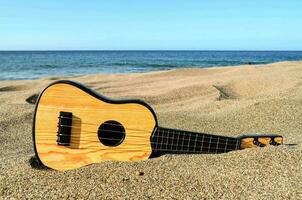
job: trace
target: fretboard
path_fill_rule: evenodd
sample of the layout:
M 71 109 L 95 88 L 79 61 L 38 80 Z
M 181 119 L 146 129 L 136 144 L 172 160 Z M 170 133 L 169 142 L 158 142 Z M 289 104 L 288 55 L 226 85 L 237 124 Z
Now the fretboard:
M 236 150 L 240 148 L 240 139 L 236 138 L 209 134 L 178 130 L 174 129 L 164 128 L 158 127 L 155 131 L 151 138 L 152 151 L 156 154 L 169 154 L 188 153 L 192 154 L 193 153 L 222 153 L 231 151 Z

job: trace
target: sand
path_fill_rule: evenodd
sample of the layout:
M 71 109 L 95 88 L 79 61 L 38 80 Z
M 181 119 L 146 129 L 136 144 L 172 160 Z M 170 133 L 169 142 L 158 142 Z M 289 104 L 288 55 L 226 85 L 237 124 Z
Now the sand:
M 160 198 L 175 199 L 302 199 L 302 66 L 302 62 L 282 62 L 272 64 L 234 67 L 199 69 L 183 69 L 135 74 L 95 75 L 72 77 L 53 77 L 36 80 L 8 81 L 0 81 L 0 199 L 11 198 L 35 198 L 56 199 L 60 198 L 83 199 L 156 199 Z M 26 102 L 27 98 L 38 93 L 51 82 L 60 79 L 69 79 L 79 81 L 107 96 L 114 98 L 137 98 L 145 100 L 153 107 L 157 114 L 161 126 L 232 136 L 237 136 L 243 133 L 272 133 L 283 134 L 286 144 L 298 144 L 294 146 L 285 145 L 276 147 L 255 148 L 216 155 L 167 155 L 145 161 L 135 162 L 104 162 L 87 166 L 79 169 L 65 172 L 33 168 L 29 163 L 34 154 L 32 142 L 32 120 L 34 105 Z

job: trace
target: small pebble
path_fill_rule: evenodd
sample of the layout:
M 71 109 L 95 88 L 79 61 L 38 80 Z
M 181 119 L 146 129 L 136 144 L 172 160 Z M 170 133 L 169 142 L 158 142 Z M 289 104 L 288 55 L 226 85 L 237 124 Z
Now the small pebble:
M 143 176 L 144 174 L 144 172 L 140 172 L 142 171 L 138 172 L 137 173 L 138 176 Z

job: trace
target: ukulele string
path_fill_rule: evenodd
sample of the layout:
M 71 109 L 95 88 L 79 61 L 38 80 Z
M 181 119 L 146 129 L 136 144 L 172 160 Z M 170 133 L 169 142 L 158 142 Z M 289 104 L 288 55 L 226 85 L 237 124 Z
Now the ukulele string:
M 208 144 L 208 146 L 219 145 L 229 146 L 231 147 L 238 146 L 238 141 L 231 141 L 230 140 L 224 143 L 223 143 L 219 140 L 216 142 L 211 141 L 211 142 L 204 140 L 196 140 L 196 145 L 200 143 L 202 146 L 206 144 Z M 133 143 L 134 146 L 135 145 L 145 145 L 150 143 L 151 144 L 160 145 L 173 146 L 180 147 L 184 145 L 184 141 L 182 145 L 173 144 L 166 143 L 154 142 L 150 141 L 152 142 L 142 143 Z M 100 142 L 99 140 L 83 139 L 75 140 L 78 139 L 74 136 L 71 136 L 71 141 L 76 142 L 94 142 L 99 144 Z M 45 141 L 49 141 L 49 139 L 53 139 L 55 138 L 48 135 L 43 135 L 45 136 L 39 136 L 40 138 L 39 140 Z M 120 141 L 120 139 L 110 138 L 100 137 L 100 139 L 106 139 L 115 141 L 118 140 Z M 172 139 L 173 142 L 173 137 L 167 137 L 157 136 L 157 138 L 166 138 L 169 143 L 169 139 Z M 192 143 L 191 145 L 189 141 L 185 147 L 193 148 L 192 147 Z M 184 139 L 182 140 L 190 141 L 195 143 L 195 140 Z M 126 137 L 129 138 L 130 138 L 130 136 Z M 236 143 L 234 144 L 233 144 L 233 142 L 234 142 Z M 132 143 L 128 143 L 131 144 L 133 144 Z M 80 138 L 79 136 L 78 138 Z M 174 138 L 175 140 L 175 137 Z
M 101 124 L 97 124 L 82 122 L 82 120 L 72 118 L 64 117 L 59 117 L 62 118 L 67 119 L 71 119 L 75 121 L 81 121 L 80 124 L 88 125 L 93 126 L 98 126 Z M 114 126 L 125 127 L 122 125 L 116 124 L 108 122 L 103 122 L 102 124 L 110 125 Z M 149 131 L 146 129 L 136 129 L 129 127 L 126 128 L 129 130 L 144 131 Z M 81 126 L 77 126 L 73 125 L 69 127 L 76 128 L 82 128 Z M 53 119 L 51 120 L 46 120 L 49 121 L 58 121 Z M 60 125 L 63 126 L 69 126 L 67 125 Z
M 165 148 L 151 149 L 154 151 L 174 152 L 177 154 L 186 153 L 203 153 L 203 154 L 207 153 L 211 153 L 215 152 L 218 153 L 232 151 L 236 149 L 220 148 L 208 149 L 204 149 L 204 147 L 203 147 L 198 151 L 199 150 L 183 149 L 163 149 Z M 127 148 L 123 149 L 119 148 L 114 150 L 115 153 L 119 152 L 123 153 L 124 152 L 144 152 L 148 153 L 152 152 L 148 149 L 131 149 Z M 76 148 L 75 146 L 75 149 L 79 149 L 83 150 L 85 149 L 90 150 L 101 151 L 105 151 L 110 149 L 106 148 L 108 149 L 103 149 L 91 147 L 87 148 Z
M 227 145 L 231 146 L 236 145 L 237 141 L 233 141 L 232 143 L 226 142 L 228 143 L 222 143 L 220 140 L 216 142 L 211 142 L 199 140 L 188 140 L 184 139 L 180 141 L 182 141 L 186 140 L 187 141 L 193 142 L 197 144 L 197 143 L 208 144 L 218 144 Z M 95 142 L 100 143 L 100 141 L 96 139 L 93 138 L 89 139 L 90 138 L 85 139 L 81 139 L 81 137 L 73 136 L 71 136 L 71 140 L 73 141 L 84 142 Z M 45 135 L 43 136 L 39 136 L 39 140 L 45 140 L 54 139 L 54 137 Z M 110 138 L 102 137 L 98 137 L 98 139 L 102 139 L 114 141 L 120 141 L 121 139 Z M 135 142 L 134 144 L 141 145 L 145 145 L 146 143 L 139 143 Z M 148 143 L 155 144 L 159 144 L 159 142 L 148 142 Z M 172 138 L 165 137 L 167 140 L 168 141 Z M 161 144 L 166 144 L 171 145 L 168 143 L 163 143 Z M 164 138 L 162 137 L 157 137 L 160 138 Z M 235 144 L 233 144 L 233 142 L 235 142 Z M 128 136 L 127 138 L 129 138 Z
M 206 152 L 206 151 L 210 152 L 218 150 L 229 151 L 236 149 L 234 148 L 228 148 L 214 147 L 210 145 L 206 146 L 202 146 L 204 145 L 194 147 L 186 145 L 179 146 L 162 143 L 160 148 L 156 147 L 151 149 L 155 151 L 157 150 L 164 151 L 171 151 L 181 153 L 179 152 L 184 152 L 193 151 L 197 153 Z M 122 146 L 114 147 L 102 148 L 102 146 L 90 145 L 91 146 L 82 147 L 78 147 L 76 146 L 81 144 L 74 144 L 67 147 L 74 149 L 80 149 L 95 150 L 99 151 L 104 150 L 110 150 L 110 148 L 115 148 L 114 151 L 121 150 L 121 152 L 130 151 L 138 151 L 140 152 L 146 150 L 146 152 L 150 152 L 149 148 L 148 148 L 145 146 L 146 144 L 141 148 L 137 146 L 134 146 L 136 147 L 132 149 L 128 147 L 120 147 Z M 39 143 L 42 144 L 48 144 L 46 143 Z M 172 147 L 176 147 L 175 148 L 174 150 Z M 171 147 L 171 148 L 170 150 L 169 147 Z M 199 151 L 197 150 L 198 148 L 199 150 Z M 236 148 L 237 150 L 237 145 Z
M 191 149 L 196 149 L 192 151 L 201 152 L 201 151 L 220 150 L 228 150 L 230 151 L 235 149 L 233 148 L 228 148 L 214 147 L 211 145 L 205 145 L 197 146 L 193 147 L 188 145 L 180 145 L 182 146 L 176 145 L 163 143 L 159 143 L 160 147 L 156 147 L 151 149 L 155 151 L 157 150 L 166 151 L 185 152 Z M 99 146 L 94 145 L 86 146 L 86 148 L 80 147 L 76 147 L 77 145 L 81 145 L 79 144 L 74 144 L 68 147 L 72 148 L 71 149 L 75 148 L 76 149 L 92 149 L 100 151 L 101 150 L 109 150 L 110 146 L 109 148 L 101 148 L 102 146 L 97 145 Z M 126 150 L 126 151 L 130 150 L 137 151 L 141 151 L 145 149 L 150 149 L 145 147 L 146 143 L 145 144 L 141 144 L 143 148 L 139 148 L 137 144 L 132 144 L 137 146 L 133 149 L 132 149 L 128 147 L 124 147 L 120 146 L 116 147 L 116 149 L 121 150 Z M 175 149 L 167 149 L 170 147 L 175 147 Z M 232 146 L 237 148 L 238 146 L 237 144 L 236 146 Z M 218 145 L 214 143 L 213 143 L 209 143 L 211 144 Z M 42 144 L 48 144 L 46 143 L 39 143 Z M 199 149 L 199 151 L 195 150 L 198 149 Z M 167 148 L 162 148 L 165 147 Z M 139 149 L 135 149 L 136 148 L 137 148 Z
M 203 153 L 201 154 L 214 153 L 221 153 L 235 150 L 233 149 L 223 148 L 207 149 L 203 149 L 206 147 L 202 147 L 198 152 L 198 150 L 184 149 L 168 149 L 160 148 L 154 149 L 152 148 L 153 151 L 161 151 L 161 153 L 165 152 L 167 153 L 171 152 L 177 154 L 183 154 L 187 153 L 191 154 L 194 153 L 198 154 Z M 143 148 L 137 149 L 131 149 L 127 148 L 123 149 L 121 148 L 117 148 L 119 149 L 114 149 L 114 152 L 117 153 L 133 152 L 142 153 L 149 153 L 149 155 L 151 151 L 150 148 L 146 149 L 148 148 L 142 149 Z M 83 147 L 76 147 L 76 145 L 74 146 L 69 146 L 70 149 L 81 150 L 86 150 L 90 152 L 93 150 L 97 152 L 109 150 L 111 151 L 113 151 L 108 148 L 92 147 L 85 148 Z M 183 146 L 186 147 L 188 146 Z
M 226 140 L 230 140 L 231 138 L 223 138 L 224 136 L 209 135 L 202 133 L 194 133 L 192 134 L 197 134 L 204 135 L 204 137 L 212 138 L 215 137 L 220 137 L 219 140 L 226 141 Z M 137 132 L 149 132 L 149 130 L 138 129 L 128 128 L 126 129 L 132 132 L 136 131 Z M 100 131 L 107 131 L 115 133 L 123 133 L 125 132 L 103 129 L 98 128 L 97 130 Z M 171 130 L 168 134 L 172 133 L 173 134 L 188 134 L 193 135 L 189 132 L 186 132 L 184 133 L 180 131 L 175 131 L 171 132 Z M 81 130 L 79 130 L 80 132 L 87 133 L 89 133 L 85 135 L 91 135 L 92 133 L 93 137 L 97 132 Z M 78 129 L 76 128 L 80 129 L 82 128 L 81 126 L 77 126 L 61 125 L 63 127 L 68 127 Z M 124 127 L 121 125 L 115 124 L 107 122 L 102 123 L 105 124 L 115 126 Z M 90 125 L 94 126 L 98 124 L 94 124 L 80 123 L 83 124 Z M 65 117 L 61 117 L 67 119 L 73 119 L 71 118 Z M 236 139 L 237 138 L 232 138 L 232 139 Z M 162 132 L 164 133 L 163 130 Z
M 196 140 L 196 144 L 201 142 L 202 146 L 208 143 L 209 149 L 211 145 L 212 144 L 217 145 L 216 149 L 221 149 L 217 147 L 219 144 L 223 145 L 234 146 L 238 146 L 238 142 L 233 140 L 237 138 L 228 139 L 220 138 L 219 139 L 216 143 L 212 142 L 208 142 L 203 140 L 202 141 Z M 171 146 L 187 148 L 192 148 L 188 142 L 188 146 L 181 146 L 172 144 L 155 142 L 151 142 L 149 143 L 154 144 L 158 146 L 160 145 Z M 173 134 L 173 137 L 167 137 L 163 136 L 152 135 L 153 138 L 158 138 L 167 139 L 167 141 L 172 138 L 172 142 L 174 137 L 175 140 L 174 134 L 178 134 L 178 135 L 182 134 L 182 132 L 172 131 L 174 132 L 169 132 Z M 83 123 L 81 119 L 65 117 L 63 116 L 59 118 L 67 119 L 71 119 L 73 121 L 80 121 L 82 125 L 83 124 L 87 125 L 98 126 L 98 124 L 87 123 Z M 78 141 L 89 142 L 95 142 L 99 143 L 99 140 L 95 140 L 81 139 Z M 99 127 L 98 131 L 106 131 L 118 133 L 125 133 L 123 132 L 111 130 L 107 130 L 101 129 Z M 127 128 L 127 130 L 146 132 L 148 130 L 135 129 Z M 81 130 L 81 133 L 92 133 L 87 135 L 90 135 L 95 136 L 96 132 L 87 131 L 85 132 Z M 104 124 L 123 127 L 122 125 L 115 124 L 107 122 L 102 123 Z M 111 138 L 99 137 L 97 137 L 101 139 L 114 140 L 121 140 L 119 139 Z M 60 125 L 62 126 L 74 128 L 83 128 L 80 126 L 76 126 Z M 199 135 L 203 135 L 203 138 L 210 138 L 210 139 L 214 136 L 201 134 Z M 80 136 L 71 136 L 72 139 L 73 137 L 73 141 L 76 141 L 75 138 L 83 138 Z M 190 141 L 191 139 L 182 138 L 182 140 L 191 142 Z M 146 145 L 146 143 L 141 144 L 135 143 L 133 144 L 136 145 Z M 222 148 L 221 150 L 234 150 L 232 149 Z M 184 133 L 186 134 L 190 134 L 190 136 L 193 135 L 189 132 Z M 227 143 L 220 143 L 223 141 L 227 141 Z M 133 136 L 131 137 L 136 137 L 141 138 L 138 136 Z M 170 149 L 165 149 L 170 151 L 172 150 Z M 127 136 L 128 139 L 131 136 Z M 49 135 L 46 135 L 46 139 L 47 137 Z M 234 142 L 237 144 L 232 144 Z M 164 150 L 162 149 L 157 149 L 160 150 Z M 50 136 L 50 138 L 54 138 L 52 137 Z M 98 147 L 100 146 L 96 146 L 94 147 Z M 87 138 L 86 135 L 85 138 Z
M 74 109 L 78 110 L 82 112 L 84 111 L 85 112 L 90 112 L 96 110 L 112 112 L 116 112 L 125 111 L 135 113 L 146 113 L 146 111 L 133 110 L 129 109 L 117 109 L 107 108 L 109 109 L 101 108 L 103 109 L 98 108 L 94 108 L 94 107 L 87 109 L 88 108 L 78 107 L 72 107 L 72 109 Z M 64 110 L 64 107 L 52 106 L 46 106 L 42 105 L 40 109 L 39 107 L 39 110 L 45 110 L 43 109 L 54 110 L 52 109 Z
M 172 140 L 177 138 L 186 141 L 195 141 L 199 142 L 201 141 L 197 140 L 196 141 L 197 137 L 202 136 L 204 140 L 205 139 L 212 139 L 222 141 L 220 142 L 227 141 L 228 143 L 231 142 L 235 142 L 238 140 L 235 138 L 220 138 L 220 136 L 214 136 L 218 138 L 213 138 L 213 136 L 201 134 L 198 136 L 195 135 L 195 139 L 193 139 L 190 135 L 190 138 L 180 138 L 180 136 L 186 136 L 180 132 L 179 136 L 178 134 L 174 132 L 169 132 L 173 134 L 173 136 L 156 135 L 152 135 L 152 138 L 161 138 L 169 140 L 173 139 Z M 98 137 L 96 132 L 88 131 L 81 131 L 78 136 L 76 135 L 72 135 L 69 137 L 76 138 L 86 138 L 84 139 L 94 138 L 96 137 L 102 139 L 121 140 L 119 139 L 102 137 Z M 146 136 L 127 134 L 128 136 L 125 137 L 129 138 L 146 138 Z M 111 130 L 99 129 L 99 131 L 107 131 L 115 133 L 123 133 L 125 132 L 115 131 Z M 44 135 L 39 134 L 40 137 L 48 137 L 52 138 L 54 137 L 48 134 L 42 134 Z M 50 130 L 38 130 L 40 129 L 36 130 L 36 131 L 44 133 L 54 133 L 52 132 L 46 132 Z M 85 134 L 85 136 L 80 136 L 81 132 Z M 177 137 L 174 136 L 176 135 Z

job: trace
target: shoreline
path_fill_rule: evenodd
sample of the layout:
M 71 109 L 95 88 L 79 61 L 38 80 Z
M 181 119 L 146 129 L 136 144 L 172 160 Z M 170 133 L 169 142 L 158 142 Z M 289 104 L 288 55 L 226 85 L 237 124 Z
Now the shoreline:
M 135 72 L 115 73 L 98 73 L 92 74 L 94 73 L 83 74 L 56 76 L 43 76 L 36 78 L 30 79 L 6 79 L 0 80 L 0 82 L 9 81 L 29 81 L 33 80 L 50 79 L 48 80 L 57 79 L 67 78 L 74 79 L 72 78 L 82 77 L 104 75 L 109 75 L 107 76 L 114 75 L 120 76 L 123 75 L 131 75 L 144 74 L 163 73 L 178 70 L 215 70 L 219 69 L 240 68 L 245 68 L 252 67 L 250 68 L 259 67 L 267 67 L 272 65 L 274 65 L 272 66 L 286 64 L 284 65 L 291 64 L 297 64 L 302 63 L 302 60 L 299 60 L 295 61 L 285 61 L 275 62 L 263 64 L 252 64 L 234 65 L 219 66 L 207 67 L 182 67 L 170 69 L 162 70 L 155 70 L 149 71 Z

